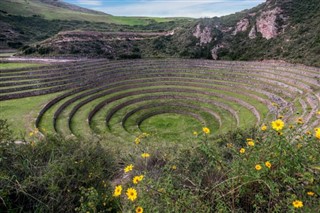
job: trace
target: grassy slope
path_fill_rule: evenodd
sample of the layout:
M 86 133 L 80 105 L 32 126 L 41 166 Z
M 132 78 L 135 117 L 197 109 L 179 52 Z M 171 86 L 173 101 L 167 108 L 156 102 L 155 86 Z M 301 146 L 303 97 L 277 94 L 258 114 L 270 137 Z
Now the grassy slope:
M 5 101 L 0 101 L 0 119 L 7 119 L 14 132 L 14 135 L 17 136 L 25 135 L 27 131 L 31 131 L 34 127 L 34 122 L 38 113 L 42 108 L 44 104 L 59 94 L 55 93 L 53 94 L 45 95 L 41 96 L 18 99 Z M 5 69 L 12 69 L 26 67 L 31 67 L 40 66 L 43 64 L 25 63 L 0 63 L 0 70 Z
M 38 15 L 48 20 L 53 20 L 60 19 L 58 20 L 86 21 L 93 22 L 112 23 L 124 25 L 147 25 L 152 21 L 159 22 L 163 22 L 172 21 L 174 18 L 157 18 L 135 17 L 119 17 L 113 16 L 106 14 L 94 14 L 75 11 L 70 10 L 43 3 L 39 1 L 35 0 L 30 1 L 16 0 L 0 0 L 0 8 L 8 13 L 13 15 L 28 16 Z
M 38 64 L 26 63 L 0 63 L 0 70 L 9 69 L 23 68 L 30 67 L 35 67 L 42 66 Z
M 48 101 L 52 99 L 58 95 L 58 92 L 53 94 L 45 95 L 41 96 L 31 97 L 19 99 L 4 101 L 0 101 L 0 119 L 7 119 L 14 132 L 14 136 L 24 136 L 28 132 L 32 131 L 34 128 L 36 118 L 38 114 L 43 107 Z

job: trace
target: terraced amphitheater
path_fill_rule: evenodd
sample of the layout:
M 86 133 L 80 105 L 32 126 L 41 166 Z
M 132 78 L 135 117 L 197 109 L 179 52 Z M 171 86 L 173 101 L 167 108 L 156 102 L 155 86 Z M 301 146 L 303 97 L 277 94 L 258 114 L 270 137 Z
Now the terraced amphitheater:
M 105 136 L 111 138 L 116 138 L 122 141 L 129 141 L 142 132 L 148 132 L 165 139 L 184 141 L 192 136 L 192 132 L 206 126 L 210 128 L 214 134 L 219 134 L 238 127 L 246 127 L 261 124 L 275 118 L 279 115 L 283 115 L 285 120 L 293 122 L 300 117 L 304 119 L 303 129 L 312 128 L 320 124 L 319 118 L 315 116 L 320 107 L 320 69 L 306 66 L 275 62 L 238 62 L 199 60 L 175 59 L 159 59 L 112 61 L 99 59 L 65 63 L 36 67 L 0 70 L 0 101 L 56 93 L 56 97 L 46 103 L 38 114 L 34 125 L 42 131 L 59 133 L 66 137 L 73 136 L 89 138 L 93 136 Z

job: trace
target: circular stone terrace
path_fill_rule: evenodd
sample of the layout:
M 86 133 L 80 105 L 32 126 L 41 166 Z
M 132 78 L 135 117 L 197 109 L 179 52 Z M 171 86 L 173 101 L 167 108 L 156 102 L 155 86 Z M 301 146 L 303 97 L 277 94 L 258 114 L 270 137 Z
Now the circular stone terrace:
M 35 124 L 40 130 L 45 128 L 48 132 L 56 132 L 65 136 L 89 137 L 93 135 L 103 135 L 125 139 L 132 138 L 143 132 L 147 132 L 160 135 L 169 139 L 179 136 L 191 137 L 193 131 L 205 126 L 209 127 L 215 134 L 222 133 L 237 127 L 247 127 L 260 124 L 275 118 L 280 114 L 289 122 L 294 122 L 298 117 L 302 117 L 304 121 L 303 129 L 312 128 L 320 124 L 319 119 L 315 115 L 319 109 L 320 95 L 320 69 L 306 66 L 272 62 L 240 62 L 174 59 L 159 59 L 111 61 L 101 59 L 61 63 L 46 66 L 0 71 L 0 100 L 6 100 L 60 92 L 58 96 L 44 105 L 37 118 Z

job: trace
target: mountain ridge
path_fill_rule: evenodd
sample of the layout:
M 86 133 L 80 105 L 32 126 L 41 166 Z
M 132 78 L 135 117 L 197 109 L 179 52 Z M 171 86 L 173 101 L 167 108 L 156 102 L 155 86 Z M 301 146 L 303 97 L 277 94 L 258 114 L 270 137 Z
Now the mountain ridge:
M 38 0 L 46 4 L 52 5 L 54 6 L 63 8 L 80 12 L 89 13 L 105 15 L 110 15 L 103 12 L 98 11 L 89 9 L 72 4 L 70 4 L 66 2 L 59 0 Z

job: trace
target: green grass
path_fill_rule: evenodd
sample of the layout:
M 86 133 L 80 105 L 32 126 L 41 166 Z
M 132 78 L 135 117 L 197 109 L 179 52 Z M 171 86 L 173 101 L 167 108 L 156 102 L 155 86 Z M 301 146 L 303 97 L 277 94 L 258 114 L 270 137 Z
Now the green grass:
M 114 16 L 110 16 L 109 19 L 110 23 L 118 24 L 123 25 L 128 25 L 132 26 L 137 25 L 147 25 L 152 23 L 153 22 L 157 22 L 159 23 L 173 21 L 178 20 L 175 18 L 162 18 L 144 17 L 132 17 Z
M 50 20 L 56 20 L 83 21 L 94 22 L 111 23 L 123 25 L 131 25 L 129 26 L 138 25 L 147 25 L 153 22 L 167 22 L 177 20 L 182 18 L 170 18 L 136 17 L 130 17 L 112 16 L 108 14 L 98 14 L 75 11 L 43 3 L 37 0 L 21 1 L 23 0 L 1 0 L 0 4 L 0 8 L 4 8 L 4 10 L 10 14 L 14 15 L 27 16 L 39 15 L 44 18 Z
M 19 137 L 23 136 L 28 132 L 32 131 L 35 127 L 35 121 L 38 114 L 47 102 L 62 93 L 53 93 L 55 94 L 44 95 L 42 96 L 30 97 L 19 99 L 3 101 L 0 102 L 0 119 L 7 119 L 9 124 L 12 128 L 15 136 Z M 46 121 L 49 122 L 51 121 Z
M 170 113 L 163 113 L 165 114 L 156 115 L 149 118 L 143 121 L 140 127 L 142 131 L 163 139 L 169 141 L 177 141 L 181 142 L 187 139 L 192 140 L 190 139 L 194 137 L 192 133 L 197 130 L 201 130 L 202 125 L 199 121 L 194 118 L 187 115 L 182 115 Z
M 135 104 L 120 110 L 110 119 L 111 133 L 106 129 L 105 122 L 105 117 L 108 110 L 122 102 L 130 100 L 134 98 L 143 97 L 143 95 L 135 95 L 110 103 L 96 114 L 93 119 L 92 127 L 97 133 L 109 135 L 113 134 L 122 138 L 132 138 L 129 133 L 125 132 L 120 124 L 122 118 L 127 112 L 142 104 Z M 92 138 L 92 132 L 86 121 L 89 113 L 98 103 L 115 95 L 121 94 L 124 92 L 118 92 L 95 100 L 87 104 L 79 109 L 73 118 L 71 123 L 71 127 L 76 135 L 83 138 Z M 238 104 L 233 103 L 229 101 L 226 101 L 220 98 L 212 98 L 217 101 L 225 103 L 235 110 L 239 112 L 239 115 L 241 127 L 246 127 L 253 124 L 256 120 L 250 111 L 242 107 Z M 262 120 L 268 111 L 266 106 L 251 98 L 246 97 L 245 95 L 235 94 L 231 92 L 225 91 L 208 89 L 208 91 L 219 93 L 228 96 L 234 96 L 254 105 L 261 114 Z M 231 128 L 235 127 L 235 119 L 227 112 L 217 107 L 210 106 L 210 104 L 203 104 L 203 106 L 210 108 L 214 111 L 220 113 L 224 124 L 217 133 L 221 133 L 227 131 Z M 74 106 L 82 100 L 87 99 L 86 98 L 77 101 L 67 107 L 59 117 L 57 121 L 57 125 L 59 132 L 66 136 L 70 135 L 67 121 L 69 113 Z M 47 112 L 44 116 L 40 126 L 51 132 L 53 131 L 51 120 L 54 112 L 63 103 L 59 103 Z M 134 134 L 138 133 L 133 129 L 134 123 L 130 122 L 125 125 L 132 126 Z M 216 123 L 214 126 L 210 126 L 211 128 L 216 130 L 218 127 Z M 126 92 L 140 90 L 138 89 L 125 90 Z M 152 86 L 151 88 L 163 88 L 160 86 Z M 167 93 L 154 93 L 159 95 Z M 63 101 L 69 100 L 72 96 Z M 192 89 L 200 89 L 196 87 Z M 180 86 L 178 88 L 185 88 Z M 205 95 L 203 98 L 207 98 Z M 194 130 L 190 130 L 191 133 Z
M 23 68 L 32 67 L 36 67 L 43 66 L 43 64 L 29 63 L 13 63 L 9 62 L 7 63 L 0 63 L 0 70 L 12 69 Z

